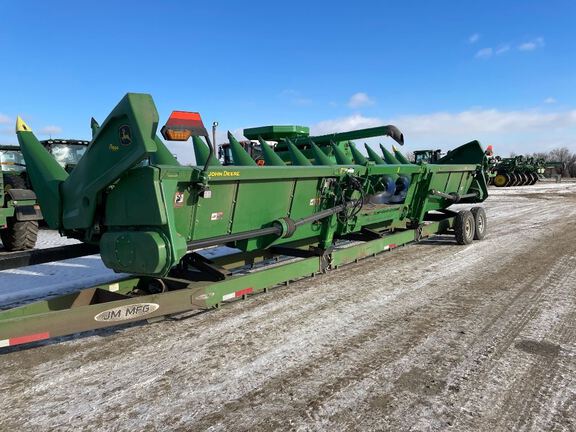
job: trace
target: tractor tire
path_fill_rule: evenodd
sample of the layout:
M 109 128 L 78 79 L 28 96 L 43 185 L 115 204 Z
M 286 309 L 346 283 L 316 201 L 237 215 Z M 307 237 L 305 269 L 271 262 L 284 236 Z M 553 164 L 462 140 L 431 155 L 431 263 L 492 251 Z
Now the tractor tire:
M 530 174 L 532 179 L 530 183 L 530 185 L 534 185 L 539 179 L 538 174 L 534 172 L 533 172 L 531 173 Z
M 7 227 L 4 229 L 0 229 L 0 239 L 4 247 L 8 251 L 21 251 L 34 248 L 36 244 L 38 232 L 38 221 L 19 221 L 14 217 L 7 218 Z M 4 175 L 3 179 L 5 192 L 12 188 L 17 189 L 27 189 L 26 181 L 21 176 L 15 175 Z
M 487 230 L 487 220 L 486 213 L 483 207 L 474 207 L 470 210 L 474 218 L 475 228 L 474 236 L 474 240 L 482 240 L 485 238 Z
M 7 251 L 21 251 L 35 248 L 38 232 L 38 221 L 18 221 L 13 217 L 7 219 L 7 228 L 0 230 L 0 238 L 4 246 Z
M 493 179 L 493 184 L 497 187 L 505 187 L 508 182 L 509 182 L 509 179 L 506 174 L 497 174 Z
M 474 240 L 475 232 L 475 220 L 473 215 L 470 211 L 466 210 L 462 210 L 457 213 L 455 217 L 454 224 L 454 230 L 455 234 L 456 242 L 461 245 L 466 245 L 470 244 Z

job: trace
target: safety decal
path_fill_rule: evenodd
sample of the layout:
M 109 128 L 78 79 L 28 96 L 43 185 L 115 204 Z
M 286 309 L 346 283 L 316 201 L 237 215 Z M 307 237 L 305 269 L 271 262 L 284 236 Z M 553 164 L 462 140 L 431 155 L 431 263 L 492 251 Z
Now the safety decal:
M 178 190 L 175 194 L 174 201 L 174 207 L 182 207 L 184 204 L 184 193 L 179 191 Z
M 213 221 L 221 220 L 223 216 L 223 212 L 215 212 L 211 214 L 211 216 L 210 220 Z

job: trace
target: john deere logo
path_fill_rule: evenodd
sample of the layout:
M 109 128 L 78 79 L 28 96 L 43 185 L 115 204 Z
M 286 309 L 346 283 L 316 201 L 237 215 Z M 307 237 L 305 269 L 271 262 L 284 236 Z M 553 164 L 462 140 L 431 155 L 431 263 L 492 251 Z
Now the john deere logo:
M 122 145 L 127 146 L 131 144 L 132 142 L 131 131 L 129 126 L 127 125 L 121 125 L 119 129 L 119 135 L 120 141 Z

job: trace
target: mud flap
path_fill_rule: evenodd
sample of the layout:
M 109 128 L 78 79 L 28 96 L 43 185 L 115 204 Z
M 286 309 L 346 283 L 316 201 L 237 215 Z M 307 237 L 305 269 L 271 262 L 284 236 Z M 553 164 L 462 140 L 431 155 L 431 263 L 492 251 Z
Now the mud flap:
M 17 221 L 29 221 L 42 220 L 43 218 L 41 210 L 38 204 L 32 205 L 23 205 L 15 207 L 15 217 Z

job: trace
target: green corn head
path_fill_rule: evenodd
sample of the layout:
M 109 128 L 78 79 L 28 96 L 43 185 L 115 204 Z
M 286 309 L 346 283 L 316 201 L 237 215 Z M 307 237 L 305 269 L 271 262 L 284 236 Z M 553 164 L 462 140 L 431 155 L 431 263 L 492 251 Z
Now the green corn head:
M 227 244 L 248 253 L 276 246 L 312 245 L 327 249 L 340 237 L 367 229 L 394 229 L 419 226 L 428 212 L 445 209 L 454 202 L 475 203 L 487 198 L 486 178 L 483 169 L 485 154 L 476 140 L 454 150 L 434 164 L 417 165 L 409 163 L 399 151 L 390 152 L 382 146 L 382 156 L 370 148 L 365 157 L 350 141 L 387 134 L 402 144 L 403 138 L 398 129 L 388 126 L 315 137 L 308 136 L 305 128 L 252 130 L 251 138 L 259 139 L 265 164 L 259 167 L 235 138 L 229 133 L 230 148 L 235 165 L 222 166 L 210 148 L 200 119 L 196 130 L 174 127 L 177 132 L 191 134 L 198 167 L 180 166 L 157 135 L 158 115 L 151 96 L 143 94 L 127 94 L 101 125 L 92 123 L 93 139 L 82 158 L 70 173 L 63 169 L 45 149 L 23 122 L 17 132 L 29 175 L 49 226 L 68 236 L 99 246 L 104 264 L 115 271 L 152 276 L 164 276 L 177 266 L 188 252 L 216 244 Z M 266 142 L 267 133 L 283 134 L 273 150 Z

